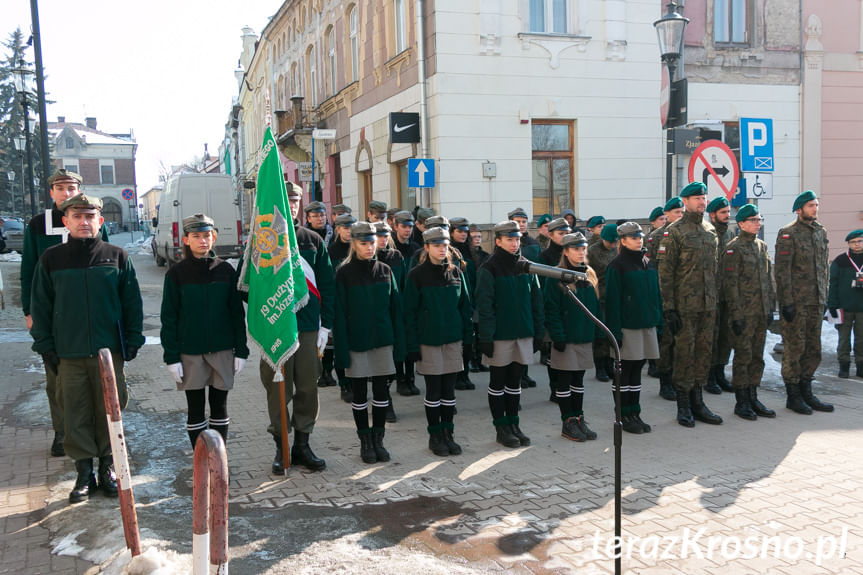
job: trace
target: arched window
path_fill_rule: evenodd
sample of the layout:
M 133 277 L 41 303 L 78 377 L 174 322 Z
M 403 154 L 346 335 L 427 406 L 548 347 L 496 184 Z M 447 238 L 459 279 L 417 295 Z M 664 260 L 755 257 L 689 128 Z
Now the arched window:
M 358 26 L 358 11 L 356 6 L 351 8 L 349 15 L 349 34 L 351 57 L 351 82 L 356 81 L 359 79 Z
M 309 98 L 312 107 L 317 106 L 317 71 L 314 45 L 308 47 L 307 56 L 307 67 L 309 71 Z
M 406 0 L 395 0 L 394 4 L 395 40 L 395 52 L 397 54 L 403 51 L 407 48 L 407 13 Z

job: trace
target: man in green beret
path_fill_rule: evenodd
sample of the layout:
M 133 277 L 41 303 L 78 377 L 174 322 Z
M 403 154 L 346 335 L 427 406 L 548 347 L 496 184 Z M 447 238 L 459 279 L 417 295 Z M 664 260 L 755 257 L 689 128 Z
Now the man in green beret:
M 812 392 L 812 379 L 821 359 L 821 327 L 828 294 L 828 242 L 826 230 L 817 220 L 819 203 L 815 193 L 809 190 L 798 195 L 792 208 L 796 215 L 795 220 L 778 231 L 776 242 L 776 257 L 775 274 L 777 297 L 781 318 L 781 330 L 785 347 L 782 362 L 782 375 L 787 391 L 786 408 L 801 414 L 811 414 L 812 410 L 833 412 L 833 405 L 822 402 Z
M 588 242 L 590 247 L 601 240 L 601 232 L 607 220 L 602 216 L 593 216 L 588 219 L 586 225 L 588 236 Z
M 663 206 L 656 206 L 650 213 L 649 217 L 649 221 L 651 228 L 648 232 L 648 234 L 653 232 L 655 230 L 661 228 L 665 224 L 667 219 L 665 215 Z
M 33 278 L 31 305 L 33 350 L 41 355 L 47 368 L 58 373 L 64 416 L 64 452 L 75 461 L 78 475 L 69 499 L 72 504 L 86 500 L 97 487 L 92 458 L 99 457 L 98 486 L 108 496 L 117 496 L 118 490 L 114 470 L 99 367 L 98 353 L 101 348 L 109 348 L 112 354 L 120 406 L 124 408 L 128 398 L 123 371 L 123 362 L 133 360 L 144 342 L 142 300 L 132 260 L 123 249 L 101 240 L 100 231 L 103 224 L 101 200 L 78 193 L 65 201 L 59 207 L 64 211 L 63 222 L 69 233 L 67 242 L 48 249 L 41 256 Z
M 717 425 L 722 423 L 722 418 L 712 413 L 703 401 L 702 391 L 707 382 L 717 304 L 716 275 L 718 239 L 713 226 L 704 221 L 707 188 L 702 182 L 691 182 L 679 193 L 685 210 L 682 218 L 669 225 L 657 253 L 661 293 L 663 302 L 663 330 L 669 330 L 674 337 L 673 383 L 678 407 L 677 420 L 681 426 L 693 427 L 696 419 L 705 423 Z
M 775 411 L 767 408 L 758 400 L 757 391 L 764 369 L 763 354 L 768 323 L 772 316 L 775 297 L 772 281 L 772 265 L 766 244 L 756 236 L 763 222 L 758 209 L 754 204 L 746 204 L 739 209 L 735 219 L 740 230 L 739 235 L 731 240 L 720 255 L 720 268 L 730 322 L 731 336 L 734 352 L 732 383 L 736 399 L 734 413 L 743 419 L 756 420 L 758 416 L 775 418 Z
M 848 250 L 833 260 L 830 267 L 830 275 L 828 299 L 828 306 L 831 316 L 836 320 L 839 338 L 837 353 L 839 364 L 839 378 L 848 378 L 851 360 L 852 334 L 857 378 L 863 378 L 863 229 L 858 229 L 849 233 L 845 239 L 848 245 Z
M 587 252 L 587 262 L 597 275 L 600 306 L 604 311 L 605 303 L 605 278 L 608 265 L 618 254 L 617 244 L 619 239 L 617 232 L 617 224 L 609 223 L 603 226 L 597 236 L 599 240 L 589 244 Z M 593 342 L 593 355 L 597 381 L 606 382 L 614 377 L 614 367 L 613 360 L 610 356 L 609 344 L 606 338 L 599 338 Z
M 31 293 L 33 277 L 40 257 L 48 248 L 66 242 L 68 237 L 68 230 L 63 223 L 63 212 L 59 207 L 63 202 L 73 196 L 81 193 L 82 177 L 77 173 L 63 169 L 57 169 L 47 181 L 49 194 L 53 202 L 51 208 L 33 217 L 25 229 L 20 273 L 21 285 L 21 301 L 28 331 L 32 328 L 31 307 Z M 62 407 L 59 403 L 59 383 L 56 372 L 45 366 L 46 388 L 54 436 L 50 452 L 52 456 L 63 456 L 64 425 Z M 100 231 L 103 241 L 108 242 L 108 232 L 103 223 Z
M 713 340 L 713 347 L 710 370 L 705 391 L 714 394 L 720 394 L 724 391 L 733 393 L 734 389 L 725 375 L 724 370 L 729 360 L 731 348 L 730 341 L 730 326 L 724 292 L 722 286 L 722 276 L 721 271 L 717 266 L 717 288 L 718 302 Z M 731 211 L 729 202 L 725 197 L 721 196 L 709 201 L 706 210 L 711 223 L 716 231 L 719 243 L 718 252 L 721 255 L 729 241 L 734 237 L 735 233 L 730 227 Z
M 537 221 L 538 234 L 537 239 L 540 245 L 541 251 L 546 250 L 550 244 L 550 239 L 548 230 L 548 226 L 552 219 L 551 214 L 542 214 Z

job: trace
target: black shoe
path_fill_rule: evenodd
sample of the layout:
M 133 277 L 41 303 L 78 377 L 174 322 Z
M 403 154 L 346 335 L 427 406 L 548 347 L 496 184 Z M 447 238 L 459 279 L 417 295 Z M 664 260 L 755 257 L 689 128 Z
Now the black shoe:
M 643 429 L 642 425 L 638 422 L 630 415 L 622 416 L 622 427 L 623 431 L 634 434 L 643 434 Z
M 672 382 L 672 375 L 671 372 L 659 375 L 660 383 L 660 388 L 659 395 L 664 399 L 671 401 L 675 401 L 677 398 Z
M 397 394 L 404 396 L 409 396 L 414 395 L 410 387 L 410 382 L 408 378 L 401 378 L 397 380 L 396 388 Z
M 787 400 L 786 401 L 786 408 L 800 414 L 811 415 L 812 413 L 812 408 L 804 401 L 798 384 L 790 383 L 786 383 Z
M 305 467 L 311 471 L 323 471 L 326 467 L 326 461 L 316 456 L 308 444 L 309 434 L 304 432 L 296 431 L 294 437 L 294 443 L 291 452 L 291 460 L 293 465 L 300 465 Z
M 561 436 L 567 439 L 578 442 L 583 442 L 587 440 L 587 438 L 578 426 L 575 417 L 570 417 L 564 421 L 562 425 Z
M 76 480 L 74 487 L 69 496 L 69 503 L 75 503 L 81 502 L 87 499 L 94 493 L 97 488 L 96 478 L 93 472 L 93 464 L 92 459 L 83 459 L 75 461 L 76 470 L 78 474 Z
M 645 422 L 640 418 L 640 414 L 634 414 L 632 417 L 635 421 L 641 425 L 644 433 L 650 433 L 652 429 L 650 425 Z
M 531 440 L 522 432 L 517 424 L 513 424 L 509 427 L 511 427 L 512 434 L 519 440 L 521 446 L 527 446 L 531 445 Z
M 756 415 L 760 417 L 775 418 L 777 413 L 773 410 L 768 408 L 759 401 L 757 395 L 757 386 L 747 386 L 747 390 L 749 394 L 750 404 Z
M 720 395 L 723 391 L 717 382 L 716 377 L 716 371 L 714 367 L 711 367 L 709 371 L 707 383 L 704 387 L 704 391 L 716 395 Z
M 428 447 L 436 456 L 446 456 L 450 455 L 450 450 L 446 443 L 442 432 L 438 431 L 439 432 L 430 433 Z
M 537 384 L 536 385 L 536 380 L 532 379 L 526 372 L 522 374 L 520 382 L 521 388 L 535 388 Z
M 337 384 L 336 380 L 332 376 L 331 372 L 325 370 L 322 373 L 317 382 L 318 387 L 327 387 L 336 386 Z
M 483 367 L 480 362 L 480 361 L 473 359 L 469 361 L 469 368 L 470 372 L 477 373 L 483 371 L 482 368 Z
M 513 433 L 510 425 L 497 425 L 496 428 L 496 441 L 504 446 L 513 448 L 522 446 L 520 440 Z
M 340 393 L 340 397 L 343 402 L 350 404 L 353 400 L 353 391 L 349 385 L 341 386 Z
M 648 365 L 647 374 L 649 377 L 658 378 L 659 374 L 656 362 L 655 360 L 648 360 Z
M 410 395 L 416 396 L 421 394 L 420 390 L 415 384 L 415 380 L 413 376 L 409 376 L 408 379 L 408 388 L 410 391 Z
M 593 440 L 597 439 L 597 434 L 588 427 L 585 420 L 583 415 L 581 415 L 576 418 L 576 424 L 588 440 Z
M 360 450 L 362 462 L 371 464 L 378 461 L 370 430 L 366 429 L 364 433 L 358 432 L 361 443 Z
M 838 377 L 845 379 L 850 377 L 850 362 L 840 362 L 839 365 Z
M 610 381 L 610 377 L 605 368 L 604 364 L 600 359 L 595 360 L 596 366 L 596 379 L 601 382 L 606 382 Z
M 462 449 L 460 445 L 454 441 L 453 435 L 453 431 L 450 427 L 445 427 L 443 431 L 443 437 L 446 444 L 449 450 L 449 455 L 458 455 L 462 454 Z
M 464 370 L 461 374 L 464 385 L 464 390 L 475 390 L 476 388 L 475 384 L 470 380 L 468 370 Z
M 734 409 L 734 413 L 741 418 L 752 421 L 757 420 L 757 414 L 752 408 L 749 392 L 748 388 L 735 389 L 735 395 L 736 401 Z
M 695 426 L 695 424 L 691 409 L 689 393 L 679 388 L 674 388 L 678 408 L 677 413 L 677 421 L 680 425 L 691 428 Z
M 690 392 L 690 405 L 693 418 L 704 423 L 714 425 L 718 425 L 722 423 L 722 418 L 714 413 L 704 404 L 701 387 L 696 384 Z
M 276 450 L 274 458 L 272 464 L 272 473 L 276 475 L 284 475 L 285 470 L 283 460 L 283 455 L 282 442 L 281 437 L 274 436 L 274 440 L 276 444 Z
M 51 456 L 56 457 L 60 457 L 65 456 L 65 450 L 63 445 L 64 439 L 64 434 L 55 432 L 53 441 L 51 446 L 50 451 Z
M 831 404 L 822 402 L 818 397 L 813 394 L 812 389 L 812 379 L 806 380 L 800 382 L 800 391 L 804 401 L 815 411 L 828 412 L 833 412 L 835 407 Z
M 98 479 L 98 486 L 105 496 L 110 497 L 117 497 L 118 493 L 118 489 L 113 462 L 113 456 L 110 455 L 99 458 Z
M 385 434 L 384 430 L 374 430 L 372 433 L 372 442 L 376 457 L 378 462 L 386 462 L 390 461 L 390 455 L 383 445 L 383 439 Z

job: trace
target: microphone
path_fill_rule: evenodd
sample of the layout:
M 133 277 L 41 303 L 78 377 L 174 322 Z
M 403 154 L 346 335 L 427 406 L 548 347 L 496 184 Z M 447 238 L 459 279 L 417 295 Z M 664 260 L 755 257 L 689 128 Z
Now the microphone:
M 522 257 L 516 264 L 517 269 L 522 273 L 527 273 L 559 280 L 563 283 L 574 283 L 580 280 L 587 280 L 588 277 L 586 273 L 535 263 Z

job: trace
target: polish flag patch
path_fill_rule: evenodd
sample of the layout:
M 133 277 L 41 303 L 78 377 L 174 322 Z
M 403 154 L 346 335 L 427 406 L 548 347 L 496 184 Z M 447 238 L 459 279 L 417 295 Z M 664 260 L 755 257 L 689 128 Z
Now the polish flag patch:
M 665 253 L 666 251 L 666 247 L 661 245 L 658 251 L 660 253 Z
M 726 255 L 727 254 L 729 255 L 734 253 L 734 250 L 732 249 L 730 249 L 726 251 Z
M 782 239 L 790 239 L 790 234 L 783 234 L 782 237 Z

